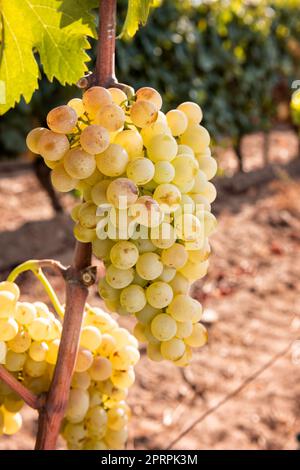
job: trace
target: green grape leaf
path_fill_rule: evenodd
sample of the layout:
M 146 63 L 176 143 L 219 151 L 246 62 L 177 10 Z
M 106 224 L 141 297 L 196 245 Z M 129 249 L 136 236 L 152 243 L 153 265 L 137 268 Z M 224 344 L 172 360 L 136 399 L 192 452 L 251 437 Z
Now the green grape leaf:
M 126 16 L 122 31 L 119 37 L 125 36 L 129 37 L 133 37 L 136 33 L 140 25 L 140 24 L 145 25 L 147 21 L 151 7 L 159 4 L 158 0 L 128 0 L 128 7 Z
M 0 52 L 0 115 L 18 103 L 23 95 L 26 102 L 30 102 L 33 92 L 38 88 L 39 70 L 37 59 L 37 53 L 47 77 L 52 82 L 54 77 L 62 84 L 73 84 L 86 73 L 89 57 L 86 51 L 90 47 L 87 36 L 96 37 L 94 17 L 89 11 L 98 4 L 95 0 L 0 0 L 2 25 Z

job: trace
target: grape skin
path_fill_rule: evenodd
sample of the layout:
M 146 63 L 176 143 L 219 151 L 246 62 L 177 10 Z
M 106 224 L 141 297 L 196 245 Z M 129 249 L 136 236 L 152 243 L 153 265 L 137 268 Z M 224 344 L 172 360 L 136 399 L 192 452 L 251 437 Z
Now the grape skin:
M 189 122 L 194 124 L 198 124 L 202 121 L 203 115 L 201 108 L 196 103 L 190 102 L 184 102 L 177 107 L 178 110 L 182 111 L 186 115 Z
M 116 104 L 120 106 L 122 103 L 127 102 L 127 96 L 124 92 L 124 91 L 118 88 L 109 88 L 108 91 L 110 92 L 112 99 L 112 101 Z
M 54 168 L 51 173 L 51 181 L 55 189 L 61 192 L 68 192 L 74 189 L 75 188 L 78 181 L 78 179 L 74 178 L 68 174 L 64 167 L 63 163 L 61 163 Z
M 108 187 L 106 192 L 107 200 L 113 205 L 117 208 L 125 208 L 135 203 L 138 197 L 138 190 L 136 186 L 132 181 L 127 178 L 117 178 L 110 183 Z
M 68 140 L 66 136 L 62 134 L 56 133 L 51 131 L 47 131 L 42 133 L 38 141 L 38 152 L 42 155 L 44 159 L 48 160 L 49 162 L 56 161 L 60 160 L 66 153 L 69 149 L 70 145 Z
M 149 159 L 143 158 L 139 158 L 130 162 L 127 166 L 126 172 L 129 179 L 133 180 L 136 185 L 143 185 L 152 180 L 155 170 L 153 163 Z
M 162 261 L 166 266 L 171 267 L 178 269 L 179 269 L 184 266 L 187 261 L 188 257 L 188 254 L 183 245 L 176 243 L 169 248 L 162 251 Z
M 116 289 L 122 289 L 132 283 L 134 276 L 134 271 L 132 268 L 126 269 L 119 269 L 112 264 L 107 268 L 106 273 L 106 280 L 110 286 Z
M 130 160 L 133 160 L 142 156 L 143 156 L 143 140 L 141 136 L 138 132 L 134 130 L 128 129 L 118 133 L 114 139 L 114 143 L 119 145 L 123 147 L 127 152 Z
M 155 121 L 157 118 L 158 112 L 158 108 L 151 102 L 144 100 L 140 100 L 131 106 L 130 117 L 134 125 L 135 125 L 139 128 L 143 128 Z
M 188 119 L 185 113 L 180 110 L 176 109 L 178 110 L 173 110 L 169 111 L 166 115 L 167 121 L 173 136 L 178 136 L 184 133 L 188 125 Z
M 162 342 L 161 347 L 161 353 L 163 357 L 164 358 L 173 361 L 175 361 L 181 358 L 185 352 L 185 344 L 183 340 L 176 338 L 174 338 L 167 341 Z
M 146 297 L 149 304 L 156 308 L 162 308 L 167 307 L 171 303 L 173 296 L 173 292 L 171 287 L 166 283 L 160 281 L 156 281 L 149 286 L 146 291 Z
M 209 145 L 210 141 L 210 137 L 208 131 L 202 126 L 198 124 L 190 124 L 185 132 L 181 135 L 180 139 L 180 143 L 185 145 L 189 145 L 195 153 L 200 153 L 204 151 Z
M 172 161 L 176 157 L 177 151 L 178 146 L 176 141 L 173 137 L 166 134 L 161 134 L 155 136 L 151 139 L 147 148 L 148 155 L 151 160 L 155 163 L 159 161 Z
M 84 115 L 84 107 L 82 99 L 78 98 L 73 98 L 66 104 L 69 106 L 74 109 L 78 117 L 80 117 L 83 113 Z
M 155 170 L 153 178 L 156 183 L 160 184 L 167 183 L 171 183 L 175 176 L 175 169 L 173 165 L 170 162 L 166 161 L 158 161 L 155 165 Z
M 83 130 L 80 136 L 80 142 L 83 149 L 88 153 L 95 155 L 104 151 L 107 149 L 110 143 L 110 138 L 109 133 L 107 129 L 98 125 L 94 124 L 90 125 Z
M 50 111 L 47 116 L 47 124 L 50 129 L 55 132 L 65 134 L 72 132 L 77 122 L 77 114 L 74 109 L 67 105 L 63 105 L 55 108 Z
M 79 148 L 77 149 L 75 148 L 68 151 L 64 157 L 63 164 L 64 162 L 64 167 L 67 173 L 73 178 L 81 180 L 87 178 L 92 175 L 96 168 L 96 162 L 94 156 L 86 152 Z
M 137 247 L 131 242 L 126 241 L 122 241 L 115 244 L 112 248 L 110 252 L 110 257 L 111 261 L 117 268 L 122 269 L 128 269 L 134 266 L 138 259 L 139 253 Z
M 99 206 L 103 204 L 107 204 L 108 200 L 106 194 L 109 185 L 110 185 L 111 181 L 109 179 L 105 179 L 100 181 L 92 187 L 91 192 L 91 198 L 95 205 Z
M 82 101 L 85 109 L 91 116 L 95 116 L 98 110 L 102 107 L 108 104 L 112 104 L 112 97 L 108 90 L 102 87 L 98 86 L 94 86 L 85 91 L 83 95 Z
M 146 298 L 144 290 L 141 286 L 134 284 L 129 285 L 129 286 L 122 290 L 120 297 L 120 302 L 123 307 L 130 313 L 134 313 L 138 312 L 144 308 L 146 304 Z
M 151 331 L 154 337 L 160 341 L 165 341 L 169 340 L 175 336 L 177 331 L 177 327 L 176 322 L 173 318 L 166 314 L 159 314 L 152 320 L 151 325 Z
M 190 320 L 191 321 L 198 312 L 202 312 L 202 308 L 200 303 L 194 299 L 187 295 L 183 294 L 178 294 L 180 295 L 176 295 L 168 307 L 167 311 L 175 320 L 181 322 Z
M 196 322 L 193 326 L 193 330 L 191 334 L 191 335 L 186 338 L 185 339 L 185 343 L 190 346 L 195 347 L 201 347 L 205 345 L 207 341 L 208 337 L 207 331 L 205 327 L 201 324 Z
M 116 177 L 121 175 L 125 172 L 128 161 L 128 155 L 125 149 L 123 149 L 120 145 L 116 144 L 111 144 L 105 151 L 101 153 L 96 156 L 96 160 L 97 166 L 100 172 L 107 176 L 112 177 Z
M 40 153 L 39 152 L 39 142 L 41 137 L 45 132 L 49 132 L 46 128 L 40 127 L 34 129 L 29 132 L 26 138 L 26 144 L 30 151 L 36 154 Z
M 153 137 L 160 135 L 166 134 L 170 136 L 172 136 L 170 129 L 168 127 L 167 123 L 166 118 L 162 121 L 163 120 L 159 120 L 159 115 L 157 119 L 157 120 L 141 129 L 140 135 L 142 139 L 142 142 L 147 149 Z
M 162 106 L 162 100 L 161 96 L 154 88 L 148 87 L 144 87 L 139 89 L 136 93 L 137 101 L 142 100 L 148 101 L 152 103 L 156 106 L 158 110 L 160 110 Z
M 163 265 L 158 254 L 152 253 L 143 253 L 138 259 L 136 264 L 136 268 L 138 275 L 142 278 L 146 280 L 154 280 L 162 274 L 163 269 Z
M 112 103 L 104 106 L 98 112 L 96 116 L 96 122 L 101 126 L 105 128 L 110 132 L 114 132 L 122 128 L 124 124 L 125 120 L 125 114 L 122 108 L 116 104 Z

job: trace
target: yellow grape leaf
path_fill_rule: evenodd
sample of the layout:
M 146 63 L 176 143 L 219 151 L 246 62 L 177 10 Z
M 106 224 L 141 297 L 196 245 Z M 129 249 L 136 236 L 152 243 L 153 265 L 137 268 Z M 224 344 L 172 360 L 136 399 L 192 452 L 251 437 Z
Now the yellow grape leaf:
M 147 21 L 149 14 L 151 6 L 158 6 L 161 2 L 157 0 L 128 0 L 128 6 L 127 13 L 120 37 L 124 36 L 133 37 L 136 33 L 140 25 L 145 25 Z
M 99 3 L 95 0 L 0 0 L 2 27 L 0 50 L 0 114 L 4 113 L 18 102 L 22 95 L 27 103 L 31 98 L 34 91 L 38 88 L 39 70 L 37 59 L 38 54 L 45 73 L 51 82 L 54 77 L 62 84 L 73 84 L 86 72 L 89 59 L 86 51 L 90 46 L 86 36 L 95 37 L 94 17 L 90 14 L 90 10 Z

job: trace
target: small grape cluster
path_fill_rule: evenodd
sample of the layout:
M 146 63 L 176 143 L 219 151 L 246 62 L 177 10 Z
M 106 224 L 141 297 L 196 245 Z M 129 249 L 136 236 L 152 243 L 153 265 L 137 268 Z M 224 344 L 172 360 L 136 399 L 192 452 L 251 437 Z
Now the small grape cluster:
M 86 305 L 83 325 L 80 340 L 80 346 L 77 357 L 73 376 L 68 404 L 62 428 L 62 434 L 70 449 L 123 449 L 127 438 L 127 424 L 131 413 L 126 401 L 128 389 L 133 383 L 135 378 L 133 367 L 139 359 L 137 339 L 126 330 L 119 327 L 117 323 L 110 315 L 99 308 Z M 57 359 L 62 327 L 61 323 L 43 302 L 19 302 L 20 291 L 15 283 L 5 281 L 0 283 L 0 363 L 30 390 L 38 395 L 48 391 Z M 0 381 L 0 432 L 9 435 L 16 433 L 22 425 L 22 418 L 20 412 L 24 402 L 5 383 Z
M 122 315 L 134 314 L 138 320 L 134 333 L 139 340 L 147 343 L 147 355 L 154 360 L 168 359 L 180 366 L 188 365 L 192 354 L 191 348 L 203 346 L 207 340 L 207 331 L 200 322 L 202 311 L 201 304 L 188 295 L 190 284 L 206 274 L 210 249 L 208 237 L 215 230 L 216 220 L 211 211 L 211 204 L 216 196 L 215 186 L 210 182 L 217 170 L 217 165 L 209 150 L 210 136 L 201 124 L 202 110 L 196 103 L 186 102 L 165 114 L 161 111 L 162 99 L 157 91 L 149 87 L 140 88 L 129 100 L 122 90 L 115 88 L 107 89 L 95 86 L 84 92 L 82 99 L 73 99 L 67 105 L 54 108 L 47 116 L 48 129 L 38 128 L 30 132 L 27 139 L 28 146 L 33 152 L 40 153 L 52 170 L 52 183 L 59 192 L 79 188 L 84 200 L 72 210 L 75 237 L 82 242 L 92 242 L 93 254 L 105 262 L 106 274 L 99 284 L 99 292 L 108 310 Z
M 55 364 L 61 330 L 61 324 L 49 310 L 43 302 L 18 302 L 20 294 L 18 286 L 14 283 L 5 281 L 0 283 L 0 363 L 28 388 L 35 393 L 41 393 L 47 390 L 50 383 L 51 365 Z M 0 381 L 0 432 L 9 435 L 16 433 L 22 425 L 22 418 L 20 412 L 24 402 L 4 383 Z
M 130 415 L 130 409 L 126 402 L 128 390 L 133 384 L 135 379 L 134 367 L 140 358 L 137 340 L 126 329 L 118 327 L 117 323 L 110 315 L 98 308 L 87 306 L 85 318 L 81 336 L 80 347 L 71 387 L 68 405 L 62 431 L 63 435 L 67 442 L 69 449 L 80 450 L 90 450 L 123 449 L 126 442 L 128 433 L 127 426 Z

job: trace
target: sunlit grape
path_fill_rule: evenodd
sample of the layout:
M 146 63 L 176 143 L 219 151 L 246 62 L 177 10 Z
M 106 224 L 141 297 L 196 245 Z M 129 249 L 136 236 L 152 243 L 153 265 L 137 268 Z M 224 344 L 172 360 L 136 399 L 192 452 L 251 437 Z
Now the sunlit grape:
M 65 134 L 72 132 L 77 122 L 77 114 L 75 110 L 71 107 L 66 105 L 62 105 L 55 108 L 50 111 L 47 116 L 47 123 L 50 129 L 55 132 Z
M 174 179 L 175 175 L 175 169 L 173 165 L 170 162 L 166 161 L 158 161 L 155 165 L 155 170 L 153 178 L 156 183 L 160 184 L 165 183 L 169 183 Z
M 139 132 L 129 129 L 118 133 L 114 139 L 114 143 L 119 145 L 123 147 L 126 151 L 128 155 L 130 160 L 134 160 L 143 156 L 143 140 Z
M 178 338 L 173 338 L 167 341 L 163 341 L 161 345 L 161 353 L 164 359 L 169 359 L 167 360 L 175 361 L 182 357 L 185 352 L 185 345 L 184 341 Z
M 140 185 L 144 185 L 152 179 L 154 175 L 155 169 L 153 164 L 150 159 L 144 158 L 139 158 L 129 162 L 126 171 L 127 175 L 135 184 Z
M 70 146 L 67 138 L 65 135 L 56 133 L 51 131 L 43 132 L 39 139 L 38 144 L 38 152 L 48 161 L 57 161 L 61 159 L 66 153 L 69 149 Z
M 146 297 L 149 304 L 156 308 L 160 309 L 166 307 L 171 303 L 173 296 L 173 292 L 171 287 L 166 283 L 158 281 L 151 284 L 146 290 Z
M 29 132 L 26 138 L 26 144 L 30 151 L 36 154 L 40 153 L 39 152 L 39 143 L 41 136 L 45 133 L 49 132 L 50 131 L 42 127 L 39 127 L 34 129 Z
M 160 276 L 163 270 L 163 265 L 159 257 L 156 253 L 152 253 L 148 252 L 150 253 L 145 253 L 140 256 L 137 261 L 136 266 L 136 270 L 139 276 L 144 279 L 149 280 L 153 280 Z
M 18 323 L 12 318 L 8 318 L 1 318 L 0 321 L 0 341 L 9 341 L 13 339 L 17 334 L 19 329 Z
M 84 108 L 83 104 L 82 99 L 78 98 L 73 98 L 66 104 L 69 106 L 74 109 L 78 117 L 80 117 L 83 113 L 84 115 Z
M 188 125 L 188 119 L 185 113 L 178 109 L 177 110 L 173 110 L 169 111 L 166 115 L 167 121 L 173 136 L 178 136 L 184 133 Z
M 78 181 L 79 180 L 73 177 L 66 171 L 63 163 L 60 163 L 52 170 L 51 175 L 51 181 L 54 187 L 57 191 L 64 192 L 68 192 L 74 189 L 75 188 Z
M 106 193 L 108 201 L 116 207 L 118 208 L 123 207 L 125 208 L 136 202 L 138 195 L 138 188 L 130 179 L 126 178 L 118 178 L 111 182 L 108 187 Z
M 116 177 L 121 175 L 125 172 L 128 161 L 128 155 L 125 149 L 119 145 L 114 143 L 109 146 L 104 152 L 100 153 L 96 156 L 96 160 L 97 166 L 100 172 L 107 176 L 112 177 Z
M 108 90 L 102 87 L 98 86 L 94 86 L 86 90 L 83 95 L 82 101 L 85 109 L 90 115 L 94 117 L 99 109 L 112 102 L 112 97 Z
M 202 347 L 207 342 L 208 338 L 207 330 L 206 329 L 203 325 L 199 323 L 194 323 L 193 328 L 191 335 L 190 335 L 184 339 L 185 343 L 190 346 L 195 347 Z
M 112 103 L 113 104 L 108 104 L 100 108 L 97 114 L 95 119 L 98 124 L 103 127 L 107 129 L 108 131 L 113 132 L 118 130 L 123 127 L 125 120 L 125 114 L 122 108 L 116 104 Z
M 110 143 L 110 139 L 109 132 L 105 128 L 100 125 L 93 124 L 86 127 L 82 132 L 80 136 L 80 142 L 83 149 L 90 154 L 95 155 L 104 151 L 107 149 Z
M 145 307 L 146 303 L 146 298 L 144 289 L 138 285 L 132 284 L 127 287 L 123 289 L 120 295 L 120 302 L 123 307 L 130 313 L 135 313 L 141 310 Z
M 175 157 L 177 153 L 177 142 L 173 137 L 166 134 L 161 134 L 155 136 L 151 139 L 147 148 L 148 155 L 150 159 L 154 162 L 163 161 L 172 161 Z
M 140 100 L 132 105 L 130 113 L 130 117 L 134 125 L 140 128 L 143 128 L 155 121 L 157 117 L 158 109 L 156 105 L 149 101 L 144 100 Z
M 119 106 L 125 102 L 127 102 L 127 96 L 124 92 L 124 91 L 118 88 L 108 88 L 109 93 L 111 94 L 112 100 L 115 104 L 119 105 Z
M 156 106 L 159 111 L 162 106 L 162 100 L 161 96 L 154 88 L 148 87 L 143 87 L 139 89 L 136 92 L 137 101 L 142 100 L 148 101 L 152 103 Z
M 195 153 L 200 153 L 206 149 L 210 142 L 210 137 L 208 131 L 202 126 L 198 124 L 190 124 L 187 129 L 180 137 L 180 143 L 186 145 L 190 146 Z
M 135 244 L 127 241 L 120 241 L 113 246 L 110 252 L 110 257 L 111 261 L 117 268 L 122 269 L 128 269 L 134 266 L 138 260 L 139 254 L 138 250 Z
M 79 148 L 75 148 L 68 151 L 64 157 L 64 161 L 63 161 L 66 172 L 73 178 L 78 179 L 82 179 L 87 178 L 92 175 L 96 167 L 96 162 L 94 156 L 90 154 Z
M 195 103 L 191 102 L 184 102 L 177 107 L 177 109 L 181 111 L 186 115 L 188 120 L 190 123 L 199 124 L 202 120 L 203 114 L 201 109 L 199 105 Z
M 151 331 L 154 337 L 158 339 L 160 341 L 166 341 L 174 337 L 176 333 L 177 329 L 176 321 L 169 315 L 165 314 L 160 314 L 155 317 L 154 318 L 151 323 Z

